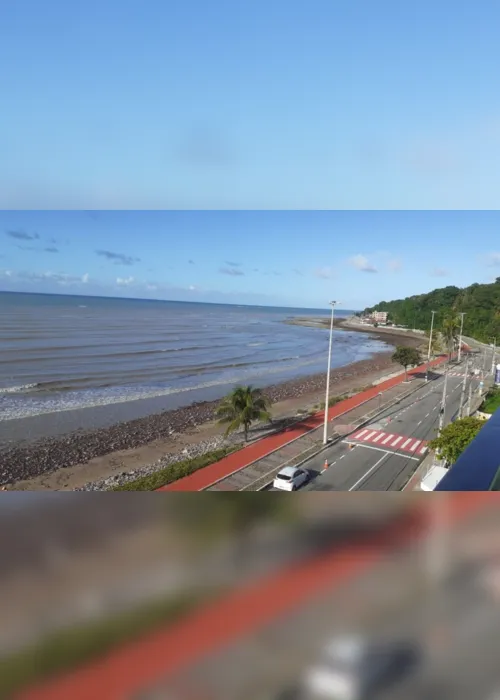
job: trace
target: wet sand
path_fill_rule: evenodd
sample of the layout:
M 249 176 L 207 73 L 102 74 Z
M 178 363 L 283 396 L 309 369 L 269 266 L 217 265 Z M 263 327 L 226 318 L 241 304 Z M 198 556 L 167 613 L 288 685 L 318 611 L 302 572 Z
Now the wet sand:
M 221 445 L 224 428 L 215 421 L 215 411 L 220 401 L 207 401 L 94 430 L 76 431 L 63 435 L 39 439 L 27 444 L 16 444 L 0 450 L 0 486 L 26 490 L 70 490 L 82 488 L 90 482 L 97 482 L 158 464 L 157 469 L 162 467 L 161 461 L 175 454 L 194 456 Z M 273 403 L 273 418 L 277 426 L 255 426 L 251 432 L 251 439 L 257 439 L 277 428 L 281 422 L 299 418 L 299 409 L 306 413 L 324 400 L 325 375 L 322 373 L 304 377 L 266 388 L 265 392 Z M 384 376 L 402 369 L 391 361 L 392 352 L 384 352 L 365 360 L 333 370 L 331 374 L 331 396 L 358 391 Z M 422 344 L 422 338 L 397 337 L 398 344 Z M 392 342 L 385 336 L 385 342 Z

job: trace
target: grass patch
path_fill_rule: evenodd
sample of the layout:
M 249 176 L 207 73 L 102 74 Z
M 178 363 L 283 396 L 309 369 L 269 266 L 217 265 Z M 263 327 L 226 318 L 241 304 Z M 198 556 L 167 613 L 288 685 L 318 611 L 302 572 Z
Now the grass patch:
M 75 668 L 104 655 L 112 649 L 132 640 L 143 633 L 150 632 L 164 625 L 175 621 L 213 596 L 216 591 L 209 592 L 205 590 L 202 594 L 183 594 L 179 596 L 149 603 L 135 610 L 54 633 L 38 643 L 11 656 L 2 658 L 0 665 L 0 697 L 5 698 L 25 687 L 36 683 L 53 675 Z
M 328 404 L 330 408 L 346 398 L 345 396 L 335 396 L 330 398 Z M 321 402 L 320 407 L 321 410 L 324 410 L 325 406 L 325 402 Z
M 493 414 L 500 406 L 500 389 L 492 389 L 487 393 L 486 397 L 479 410 L 484 413 Z
M 150 475 L 140 477 L 123 485 L 113 487 L 111 491 L 153 491 L 176 481 L 218 461 L 230 454 L 238 450 L 241 446 L 238 445 L 220 449 L 209 452 L 201 456 L 176 462 Z

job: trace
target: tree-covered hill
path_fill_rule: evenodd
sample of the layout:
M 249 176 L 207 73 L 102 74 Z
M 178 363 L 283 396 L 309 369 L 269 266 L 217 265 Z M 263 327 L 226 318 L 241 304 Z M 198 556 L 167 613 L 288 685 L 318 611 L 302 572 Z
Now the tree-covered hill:
M 372 307 L 365 309 L 363 313 L 370 313 L 374 311 L 388 311 L 390 322 L 426 330 L 430 329 L 432 310 L 436 311 L 435 322 L 435 328 L 440 328 L 444 320 L 463 312 L 467 313 L 464 320 L 464 335 L 469 336 L 488 343 L 495 337 L 500 341 L 500 276 L 492 284 L 474 284 L 462 289 L 452 286 L 434 290 L 428 293 L 387 302 L 383 301 Z

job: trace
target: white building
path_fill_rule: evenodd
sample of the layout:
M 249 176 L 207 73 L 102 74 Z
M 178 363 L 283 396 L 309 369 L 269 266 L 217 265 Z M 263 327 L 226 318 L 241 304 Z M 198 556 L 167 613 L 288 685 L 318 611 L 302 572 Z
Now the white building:
M 371 316 L 374 322 L 381 323 L 385 323 L 387 322 L 388 312 L 378 311 L 374 311 Z

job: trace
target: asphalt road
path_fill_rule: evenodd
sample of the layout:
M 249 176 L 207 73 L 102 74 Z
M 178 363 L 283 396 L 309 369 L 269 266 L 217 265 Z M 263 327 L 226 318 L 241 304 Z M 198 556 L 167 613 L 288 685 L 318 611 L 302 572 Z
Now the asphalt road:
M 437 435 L 445 375 L 433 375 L 433 379 L 395 406 L 382 413 L 375 422 L 365 427 L 366 433 L 357 432 L 312 458 L 302 466 L 310 471 L 312 479 L 300 490 L 342 491 L 366 490 L 375 491 L 401 490 L 408 481 L 426 454 L 420 454 L 426 442 L 418 443 L 414 453 L 407 451 L 419 441 L 429 441 Z M 464 361 L 460 366 L 452 365 L 448 379 L 445 418 L 445 425 L 452 421 L 459 410 L 465 366 Z M 480 378 L 472 378 L 473 390 L 477 391 Z M 394 442 L 400 435 L 401 439 L 396 446 L 384 445 L 384 441 Z M 365 442 L 366 437 L 379 440 Z M 467 400 L 469 379 L 464 399 Z M 325 459 L 329 464 L 328 469 L 324 468 Z M 354 439 L 354 435 L 361 435 L 360 439 Z M 469 369 L 474 368 L 471 362 Z
M 133 700 L 281 700 L 283 690 L 296 688 L 304 671 L 319 658 L 323 646 L 332 635 L 354 632 L 382 638 L 413 640 L 423 648 L 424 662 L 420 672 L 383 696 L 385 700 L 490 700 L 500 684 L 497 641 L 500 630 L 500 607 L 497 599 L 482 583 L 481 575 L 489 561 L 496 565 L 491 553 L 471 556 L 464 546 L 469 526 L 454 527 L 447 550 L 451 574 L 445 584 L 431 586 L 425 575 L 425 549 L 420 547 L 400 552 L 377 565 L 369 572 L 339 589 L 327 591 L 292 614 L 276 621 L 261 631 L 227 648 L 216 651 L 175 677 L 160 681 Z M 487 533 L 491 535 L 500 527 L 500 513 L 494 504 L 491 509 L 492 522 L 478 525 L 475 534 L 477 542 L 483 541 Z

